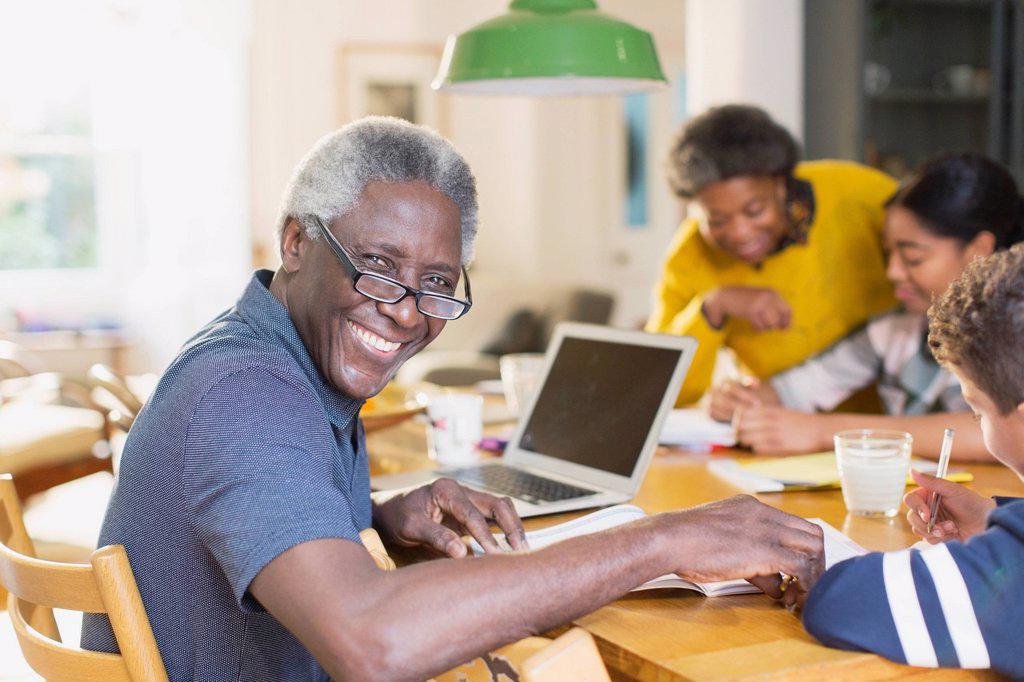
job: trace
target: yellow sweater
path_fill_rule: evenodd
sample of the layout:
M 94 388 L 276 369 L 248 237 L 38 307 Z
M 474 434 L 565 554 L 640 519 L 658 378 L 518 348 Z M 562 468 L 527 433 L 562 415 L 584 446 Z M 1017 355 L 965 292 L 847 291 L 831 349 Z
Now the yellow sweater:
M 891 287 L 885 276 L 885 261 L 881 238 L 884 216 L 883 202 L 896 190 L 896 182 L 883 173 L 855 163 L 831 160 L 799 163 L 793 175 L 812 184 L 816 209 L 806 244 L 793 244 L 770 256 L 756 268 L 705 243 L 695 219 L 684 221 L 672 244 L 656 294 L 657 303 L 646 327 L 648 331 L 694 336 L 700 344 L 677 401 L 681 404 L 696 402 L 709 387 L 717 351 L 722 346 L 731 347 L 747 371 L 764 379 L 795 365 L 825 349 L 865 322 L 895 305 Z M 775 288 L 793 309 L 790 328 L 757 333 L 745 320 L 728 320 L 719 331 L 710 326 L 701 311 L 706 292 L 729 284 Z

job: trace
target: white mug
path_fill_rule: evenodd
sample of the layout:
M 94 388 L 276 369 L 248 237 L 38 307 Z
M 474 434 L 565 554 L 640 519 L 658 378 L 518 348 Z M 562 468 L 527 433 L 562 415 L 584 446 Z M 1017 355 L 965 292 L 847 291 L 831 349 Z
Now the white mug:
M 479 395 L 452 393 L 431 396 L 427 409 L 430 425 L 428 432 L 429 457 L 444 465 L 456 465 L 474 462 L 477 458 L 477 445 L 482 437 L 482 418 L 483 398 Z

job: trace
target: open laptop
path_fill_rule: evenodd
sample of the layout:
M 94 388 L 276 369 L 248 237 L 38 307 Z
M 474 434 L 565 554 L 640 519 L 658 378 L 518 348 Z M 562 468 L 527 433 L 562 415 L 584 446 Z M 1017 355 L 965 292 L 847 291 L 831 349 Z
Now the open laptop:
M 658 434 L 679 392 L 697 345 L 694 338 L 618 330 L 595 325 L 564 323 L 557 326 L 548 349 L 540 388 L 522 411 L 518 426 L 502 458 L 455 468 L 418 471 L 372 478 L 374 490 L 390 490 L 417 486 L 443 476 L 455 478 L 467 486 L 512 498 L 520 515 L 525 517 L 620 503 L 630 500 L 639 488 L 657 444 Z

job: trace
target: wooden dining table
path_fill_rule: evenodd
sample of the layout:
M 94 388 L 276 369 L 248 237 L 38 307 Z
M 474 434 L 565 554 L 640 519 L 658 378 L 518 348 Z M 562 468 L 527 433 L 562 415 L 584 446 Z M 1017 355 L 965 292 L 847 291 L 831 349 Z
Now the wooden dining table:
M 1001 678 L 990 671 L 936 670 L 897 665 L 873 654 L 843 651 L 823 647 L 805 632 L 798 618 L 762 593 L 710 598 L 684 590 L 658 590 L 629 594 L 565 626 L 581 626 L 593 635 L 613 679 L 654 681 L 769 680 L 886 680 L 910 677 L 923 680 L 992 680 Z M 649 514 L 680 509 L 735 495 L 739 490 L 710 472 L 706 465 L 710 457 L 737 456 L 736 451 L 702 455 L 661 447 L 656 453 L 634 503 Z M 870 551 L 907 548 L 917 540 L 902 513 L 894 518 L 870 518 L 848 515 L 839 490 L 758 494 L 761 501 L 798 516 L 821 518 Z M 432 467 L 427 451 L 424 425 L 413 421 L 367 435 L 373 475 Z M 975 475 L 970 487 L 985 495 L 1024 496 L 1024 486 L 1014 473 L 1000 464 L 953 465 Z M 559 523 L 586 512 L 532 518 L 525 521 L 527 531 Z M 743 528 L 738 528 L 736 536 L 725 541 L 742 541 Z

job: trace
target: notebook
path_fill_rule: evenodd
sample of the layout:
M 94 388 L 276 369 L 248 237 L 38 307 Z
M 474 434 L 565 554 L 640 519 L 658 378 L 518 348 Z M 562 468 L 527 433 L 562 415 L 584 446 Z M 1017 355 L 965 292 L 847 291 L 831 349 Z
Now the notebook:
M 608 507 L 570 521 L 525 534 L 532 550 L 540 549 L 567 539 L 598 532 L 646 517 L 646 512 L 633 505 L 617 505 Z M 667 574 L 636 587 L 632 591 L 640 591 L 671 588 L 692 590 L 710 597 L 756 593 L 761 591 L 744 579 L 702 583 L 687 581 L 675 574 Z M 821 527 L 824 532 L 824 542 L 827 568 L 849 558 L 865 554 L 866 550 L 836 529 L 821 519 L 811 518 L 807 520 Z M 503 536 L 496 534 L 495 538 L 499 545 L 510 552 L 511 550 Z M 475 554 L 482 554 L 484 549 L 476 542 L 471 540 L 470 547 Z
M 818 490 L 829 490 L 841 488 L 835 454 L 831 452 L 785 457 L 761 457 L 740 459 L 724 458 L 708 462 L 709 470 L 744 491 L 754 493 Z M 910 467 L 933 475 L 937 469 L 936 462 L 914 459 Z M 966 482 L 974 479 L 968 471 L 951 471 L 946 478 L 955 482 Z M 908 485 L 914 485 L 913 480 L 908 476 Z
M 689 409 L 673 409 L 669 414 L 661 431 L 658 442 L 664 445 L 678 446 L 693 450 L 711 450 L 717 447 L 731 447 L 736 445 L 736 434 L 731 424 L 714 421 L 704 409 Z

